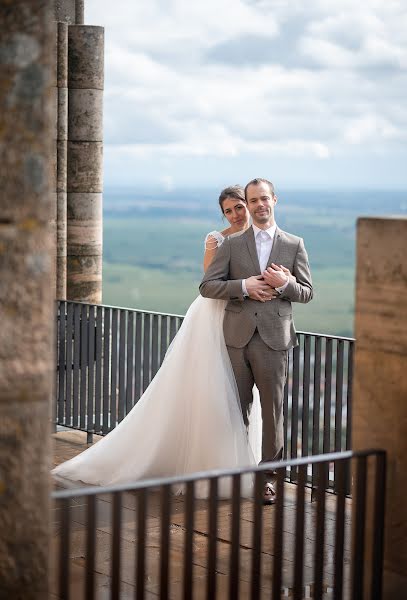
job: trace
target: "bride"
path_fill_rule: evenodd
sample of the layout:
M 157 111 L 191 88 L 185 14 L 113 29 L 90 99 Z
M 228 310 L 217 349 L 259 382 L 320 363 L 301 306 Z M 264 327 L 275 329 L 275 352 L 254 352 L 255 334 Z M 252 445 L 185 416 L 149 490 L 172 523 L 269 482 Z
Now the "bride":
M 53 469 L 52 474 L 57 477 L 94 485 L 106 485 L 133 482 L 140 479 L 181 475 L 201 471 L 254 465 L 259 462 L 261 453 L 261 417 L 259 397 L 256 388 L 248 433 L 243 421 L 237 387 L 223 336 L 223 322 L 225 301 L 208 299 L 198 296 L 189 308 L 180 329 L 173 341 L 158 372 L 138 402 L 121 422 L 105 437 L 75 457 Z M 219 198 L 220 207 L 230 226 L 221 232 L 213 231 L 206 236 L 205 243 L 204 266 L 206 270 L 226 237 L 249 228 L 249 217 L 243 187 L 233 186 L 222 191 Z M 244 478 L 242 493 L 250 494 L 251 478 Z M 182 492 L 180 487 L 175 493 Z

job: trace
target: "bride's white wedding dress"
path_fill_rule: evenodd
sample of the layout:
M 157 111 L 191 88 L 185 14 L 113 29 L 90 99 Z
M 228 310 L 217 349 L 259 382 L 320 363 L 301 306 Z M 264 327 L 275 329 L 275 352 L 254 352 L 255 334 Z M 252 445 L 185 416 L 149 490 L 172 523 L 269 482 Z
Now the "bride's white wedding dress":
M 51 473 L 55 476 L 94 485 L 104 485 L 133 482 L 140 479 L 180 475 L 215 469 L 232 468 L 258 464 L 261 451 L 261 415 L 258 391 L 254 396 L 248 436 L 241 412 L 237 387 L 223 336 L 223 322 L 225 301 L 208 299 L 199 296 L 190 306 L 181 327 L 173 341 L 158 372 L 138 402 L 128 414 L 109 434 L 80 454 L 55 468 Z M 243 478 L 243 494 L 250 494 L 251 477 Z M 221 483 L 220 495 L 228 495 L 228 482 Z M 219 246 L 224 237 L 216 231 Z

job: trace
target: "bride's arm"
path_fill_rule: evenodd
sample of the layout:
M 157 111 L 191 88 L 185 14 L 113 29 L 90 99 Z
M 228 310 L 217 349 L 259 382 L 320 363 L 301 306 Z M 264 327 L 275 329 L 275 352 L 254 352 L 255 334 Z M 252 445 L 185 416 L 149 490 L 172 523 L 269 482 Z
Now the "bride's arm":
M 212 235 L 208 235 L 205 241 L 205 249 L 203 262 L 204 272 L 205 272 L 211 263 L 216 254 L 218 246 L 218 242 Z

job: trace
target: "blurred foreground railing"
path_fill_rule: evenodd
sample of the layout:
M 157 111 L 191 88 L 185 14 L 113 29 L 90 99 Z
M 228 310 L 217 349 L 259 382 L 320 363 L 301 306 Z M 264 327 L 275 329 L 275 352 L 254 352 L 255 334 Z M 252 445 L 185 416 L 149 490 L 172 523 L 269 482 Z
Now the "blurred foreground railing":
M 107 488 L 87 488 L 54 492 L 54 529 L 51 574 L 51 593 L 58 598 L 80 597 L 141 598 L 152 597 L 168 598 L 247 599 L 291 597 L 298 600 L 305 598 L 343 598 L 380 600 L 382 595 L 383 534 L 385 497 L 386 459 L 384 451 L 371 450 L 360 452 L 344 452 L 265 465 L 261 468 L 203 473 L 177 478 L 154 480 Z M 262 505 L 263 472 L 266 468 L 276 470 L 277 503 L 271 507 Z M 305 486 L 306 474 L 312 464 L 317 479 L 316 502 L 312 503 Z M 326 493 L 328 471 L 333 464 L 337 474 L 335 495 Z M 345 472 L 353 472 L 354 497 L 352 502 L 346 498 Z M 242 498 L 243 477 L 252 477 L 254 488 L 251 498 Z M 285 482 L 287 468 L 297 470 L 297 487 Z M 204 481 L 207 485 L 208 500 L 197 499 L 196 493 Z M 185 496 L 172 496 L 172 490 L 184 483 Z M 221 500 L 218 493 L 229 482 L 229 498 Z
M 93 433 L 104 435 L 116 426 L 134 406 L 157 372 L 169 345 L 182 323 L 182 316 L 61 301 L 58 304 L 57 346 L 57 372 L 55 418 L 56 424 L 88 432 L 89 442 Z M 352 372 L 354 339 L 312 333 L 298 332 L 299 346 L 289 351 L 289 369 L 284 398 L 284 459 L 350 449 Z M 287 473 L 291 481 L 296 480 L 296 468 Z M 335 473 L 330 473 L 328 484 L 334 487 Z M 309 484 L 311 475 L 307 479 Z

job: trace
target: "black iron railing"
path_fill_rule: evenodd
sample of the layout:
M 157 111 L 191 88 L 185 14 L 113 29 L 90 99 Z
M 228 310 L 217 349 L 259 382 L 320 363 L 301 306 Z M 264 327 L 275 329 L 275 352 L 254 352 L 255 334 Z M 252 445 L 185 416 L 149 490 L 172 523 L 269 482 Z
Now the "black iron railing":
M 171 342 L 182 323 L 182 316 L 143 311 L 60 301 L 58 305 L 57 347 L 58 366 L 57 371 L 55 419 L 56 424 L 88 432 L 88 440 L 94 434 L 105 435 L 118 424 L 136 403 L 155 375 Z M 298 332 L 299 345 L 289 352 L 289 369 L 284 398 L 284 459 L 350 449 L 352 372 L 354 339 L 313 333 Z M 289 473 L 290 480 L 295 481 L 297 476 L 295 467 Z M 329 485 L 334 487 L 334 473 L 330 473 Z M 315 472 L 311 477 L 315 483 Z
M 383 450 L 372 450 L 360 452 L 344 452 L 268 464 L 258 468 L 200 473 L 183 477 L 140 482 L 133 485 L 53 492 L 55 536 L 51 577 L 54 596 L 69 599 L 74 584 L 77 595 L 84 592 L 86 598 L 97 598 L 99 593 L 115 599 L 122 597 L 145 598 L 150 593 L 162 598 L 181 598 L 190 600 L 199 596 L 210 600 L 266 597 L 278 600 L 282 597 L 303 598 L 343 598 L 381 600 L 382 594 L 383 535 L 385 499 L 386 458 Z M 263 507 L 262 502 L 263 474 L 264 469 L 276 469 L 277 502 L 273 507 Z M 316 473 L 316 502 L 312 503 L 305 486 L 307 473 L 312 465 Z M 353 473 L 354 495 L 352 513 L 346 497 L 346 474 L 350 469 Z M 254 491 L 250 498 L 241 498 L 242 479 L 249 474 L 253 475 Z M 328 473 L 333 464 L 336 472 L 336 496 L 326 493 Z M 220 483 L 230 479 L 230 498 L 219 500 Z M 197 500 L 195 491 L 202 482 L 207 482 L 208 500 Z M 297 487 L 285 482 L 287 469 L 297 471 Z M 180 499 L 172 495 L 172 489 L 185 484 L 185 495 Z

